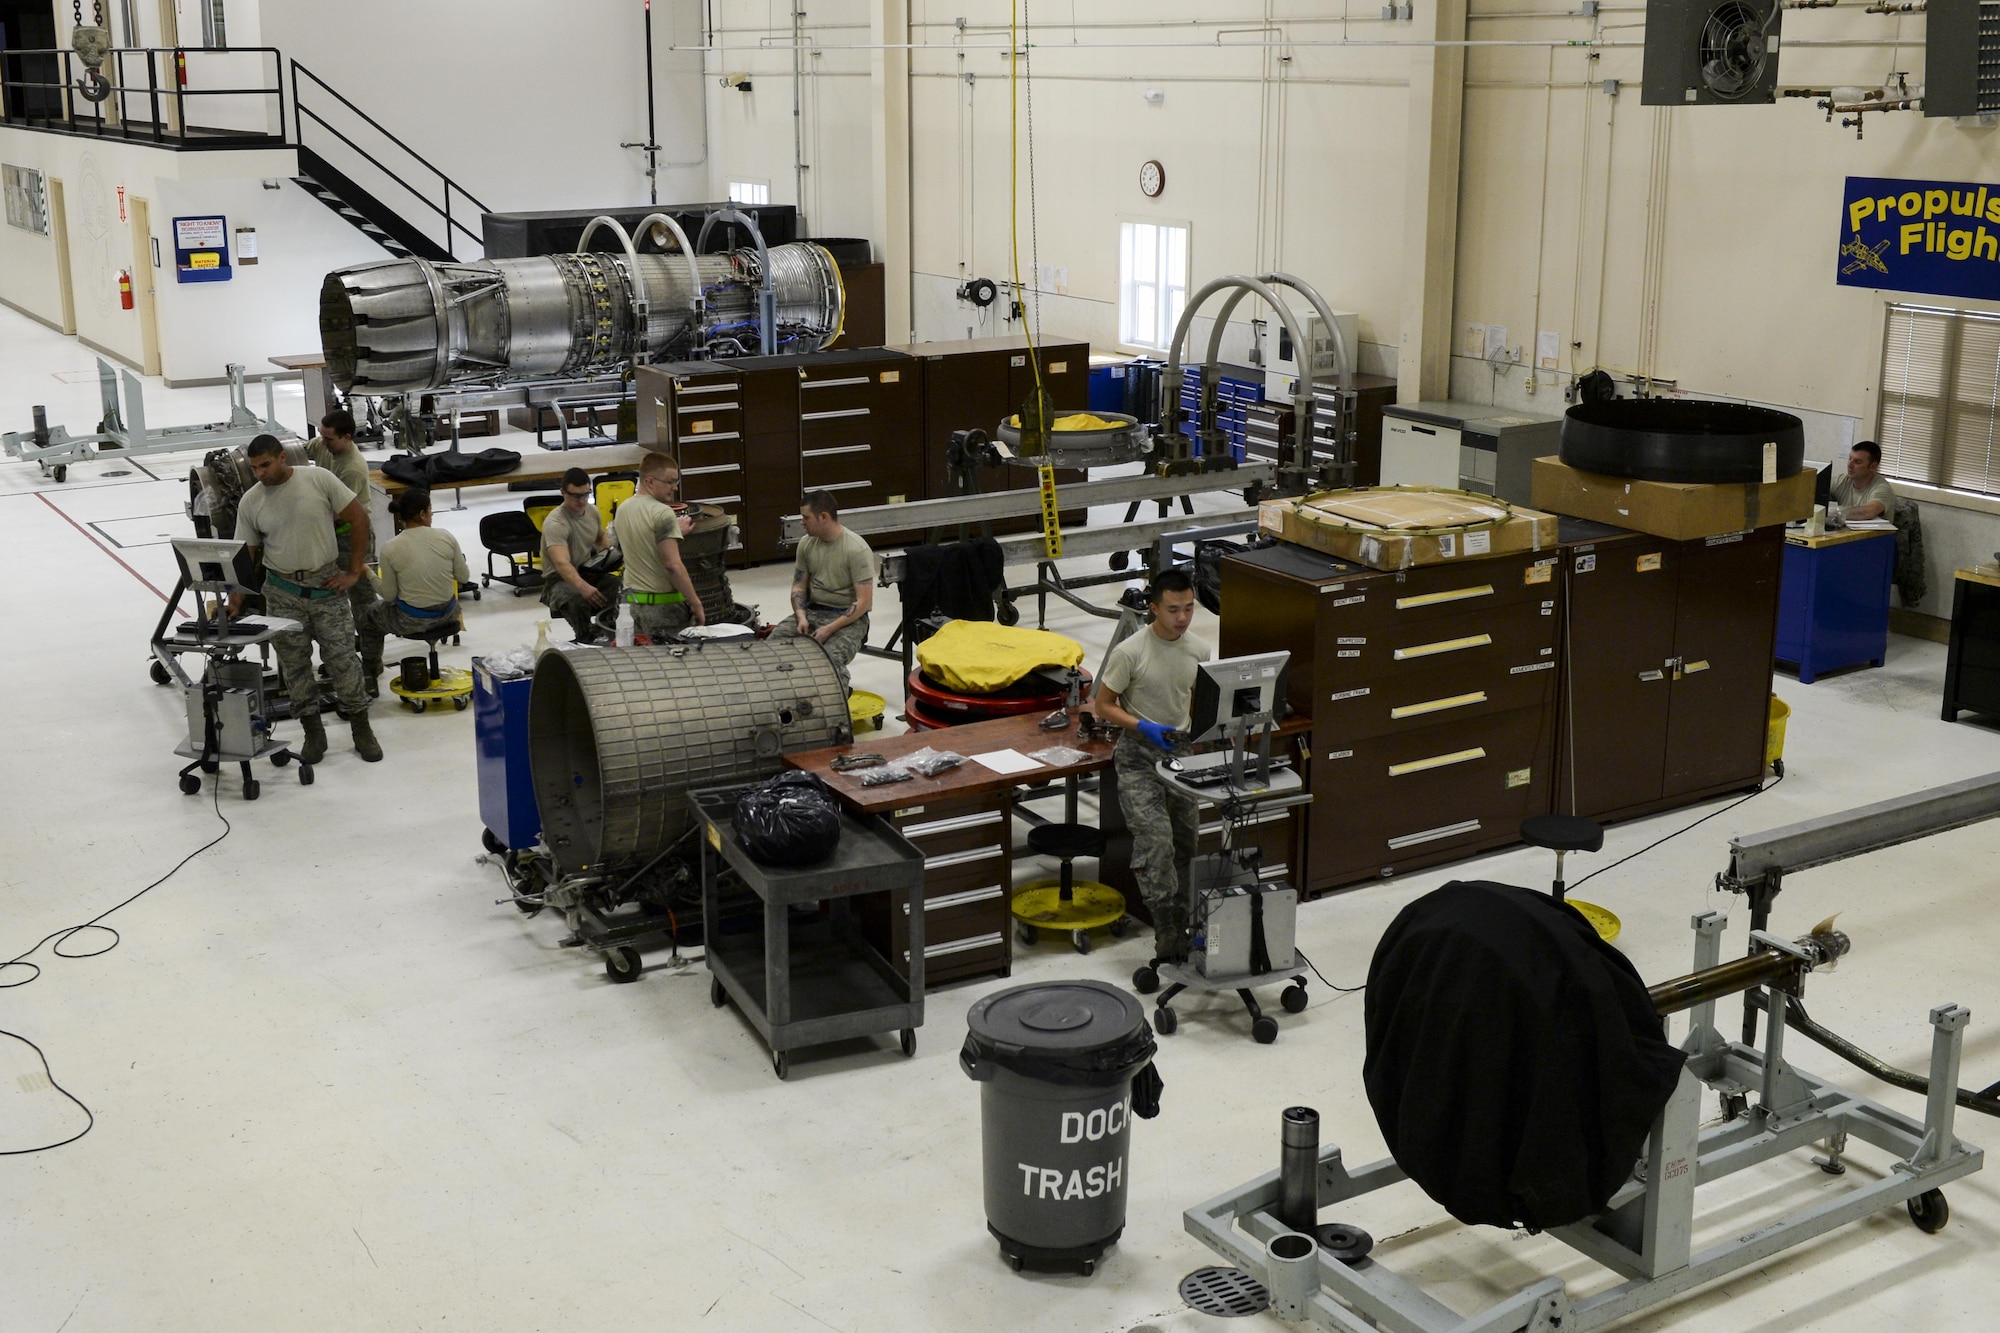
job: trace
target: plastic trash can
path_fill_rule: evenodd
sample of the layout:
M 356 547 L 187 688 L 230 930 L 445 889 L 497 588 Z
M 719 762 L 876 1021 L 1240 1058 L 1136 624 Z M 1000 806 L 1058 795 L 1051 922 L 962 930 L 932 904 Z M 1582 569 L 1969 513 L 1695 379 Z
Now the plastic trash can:
M 1015 986 L 980 1000 L 969 1009 L 960 1066 L 981 1088 L 984 1196 L 989 1231 L 997 1238 L 1002 1256 L 1018 1272 L 1026 1262 L 1073 1265 L 1086 1275 L 1123 1230 L 1130 1173 L 1131 1118 L 1157 1115 L 1161 1082 L 1151 1063 L 1157 1047 L 1142 1002 L 1122 990 L 1093 980 Z

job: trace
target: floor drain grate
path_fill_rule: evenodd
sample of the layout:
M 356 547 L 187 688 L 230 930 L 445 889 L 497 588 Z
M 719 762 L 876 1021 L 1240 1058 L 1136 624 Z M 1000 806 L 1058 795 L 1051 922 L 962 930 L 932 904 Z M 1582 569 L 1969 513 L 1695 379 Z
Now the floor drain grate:
M 1219 1317 L 1247 1317 L 1266 1310 L 1271 1302 L 1266 1288 L 1245 1271 L 1231 1267 L 1210 1266 L 1196 1270 L 1182 1279 L 1178 1289 L 1186 1305 L 1201 1313 Z

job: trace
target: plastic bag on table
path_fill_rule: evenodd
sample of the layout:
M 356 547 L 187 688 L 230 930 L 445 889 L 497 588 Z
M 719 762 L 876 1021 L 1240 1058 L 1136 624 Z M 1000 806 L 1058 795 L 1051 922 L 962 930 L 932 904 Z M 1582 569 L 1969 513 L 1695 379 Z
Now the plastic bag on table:
M 964 763 L 965 757 L 954 752 L 937 750 L 927 746 L 905 756 L 899 761 L 900 765 L 925 777 L 934 777 Z
M 1053 767 L 1067 767 L 1087 762 L 1092 756 L 1087 753 L 1070 747 L 1059 745 L 1053 745 L 1029 753 L 1029 757 Z
M 915 774 L 900 765 L 888 764 L 865 770 L 860 778 L 861 785 L 865 787 L 873 787 L 914 780 Z
M 735 805 L 734 826 L 738 841 L 753 858 L 764 864 L 795 867 L 815 864 L 829 858 L 841 838 L 842 818 L 839 803 L 825 783 L 815 775 L 790 771 L 742 794 Z

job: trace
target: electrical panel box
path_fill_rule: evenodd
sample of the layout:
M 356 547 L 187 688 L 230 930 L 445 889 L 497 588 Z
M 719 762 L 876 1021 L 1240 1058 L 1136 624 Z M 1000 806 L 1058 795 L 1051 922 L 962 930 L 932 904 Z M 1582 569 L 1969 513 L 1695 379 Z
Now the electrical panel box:
M 1561 419 L 1531 416 L 1492 406 L 1437 400 L 1384 408 L 1381 479 L 1383 485 L 1431 485 L 1487 494 L 1520 505 L 1531 504 L 1533 459 L 1558 453 Z
M 1261 364 L 1265 369 L 1265 395 L 1267 399 L 1291 399 L 1296 395 L 1300 369 L 1298 353 L 1289 332 L 1281 321 L 1272 318 L 1257 326 Z M 1311 363 L 1316 387 L 1338 387 L 1335 378 L 1338 369 L 1333 338 L 1316 315 L 1304 317 L 1303 333 L 1311 348 Z M 1357 313 L 1334 311 L 1333 315 L 1350 373 L 1358 371 L 1359 337 Z

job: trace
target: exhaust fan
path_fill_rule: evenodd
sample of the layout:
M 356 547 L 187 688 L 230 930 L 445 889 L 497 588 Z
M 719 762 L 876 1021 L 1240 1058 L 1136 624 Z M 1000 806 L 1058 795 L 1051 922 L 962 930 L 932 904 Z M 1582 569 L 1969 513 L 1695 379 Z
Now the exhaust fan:
M 1648 105 L 1692 105 L 1768 104 L 1775 100 L 1779 58 L 1779 28 L 1782 10 L 1779 0 L 1648 0 L 1641 103 Z

